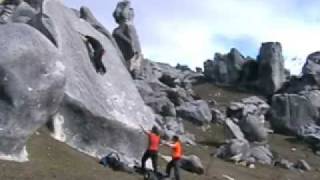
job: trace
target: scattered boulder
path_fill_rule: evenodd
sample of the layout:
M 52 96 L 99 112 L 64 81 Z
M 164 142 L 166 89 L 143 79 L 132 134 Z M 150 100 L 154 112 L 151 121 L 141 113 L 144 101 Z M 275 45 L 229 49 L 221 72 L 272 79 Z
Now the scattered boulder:
M 216 123 L 223 124 L 223 123 L 225 120 L 226 119 L 225 114 L 218 109 L 214 108 L 211 108 L 212 119 L 212 123 Z
M 147 96 L 149 97 L 144 97 L 144 102 L 145 100 L 146 105 L 150 106 L 156 114 L 159 114 L 163 116 L 171 116 L 175 117 L 176 116 L 176 112 L 174 104 L 165 96 Z
M 204 167 L 199 157 L 198 157 L 194 155 L 189 155 L 191 156 L 184 156 L 181 160 L 180 162 L 181 168 L 187 171 L 201 175 L 204 174 Z
M 315 81 L 314 76 L 305 74 L 307 75 L 299 76 L 291 76 L 276 93 L 277 94 L 285 94 L 283 93 L 292 94 L 299 94 L 299 92 L 304 91 L 318 90 L 319 88 L 319 87 L 316 80 Z
M 274 162 L 274 164 L 275 167 L 278 167 L 291 170 L 294 169 L 294 163 L 291 162 L 285 159 L 281 159 Z
M 177 114 L 177 116 L 190 121 L 196 124 L 203 125 L 207 123 L 210 123 L 212 119 L 212 115 L 210 109 L 208 105 L 205 101 L 201 100 L 195 100 L 197 101 L 187 102 L 176 108 Z
M 304 160 L 299 160 L 294 166 L 295 168 L 300 169 L 304 171 L 311 171 L 312 169 L 310 165 Z
M 267 140 L 268 132 L 267 134 L 268 130 L 264 125 L 265 121 L 265 116 L 269 109 L 269 105 L 265 102 L 259 98 L 255 96 L 243 99 L 239 102 L 232 102 L 230 106 L 228 107 L 227 112 L 227 117 L 237 119 L 237 125 L 240 127 L 246 138 L 248 140 L 251 142 L 263 142 Z
M 238 102 L 232 102 L 228 108 L 227 113 L 228 118 L 224 122 L 226 136 L 226 143 L 220 147 L 216 153 L 216 156 L 225 159 L 231 160 L 237 162 L 243 162 L 247 165 L 254 164 L 252 163 L 268 164 L 268 165 L 272 164 L 273 159 L 273 155 L 267 142 L 268 138 L 268 130 L 265 126 L 265 116 L 269 108 L 269 107 L 264 101 L 257 97 L 253 96 L 254 97 L 245 98 Z
M 288 133 L 300 136 L 305 136 L 303 128 L 304 129 L 309 126 L 315 126 L 318 122 L 319 117 L 319 113 L 318 109 L 320 108 L 320 91 L 317 90 L 313 91 L 305 91 L 298 94 L 278 94 L 274 95 L 272 99 L 271 110 L 271 124 L 274 129 L 279 132 L 284 133 Z
M 91 26 L 104 35 L 111 41 L 116 45 L 116 44 L 110 32 L 96 19 L 91 11 L 88 7 L 82 6 L 80 9 L 80 18 L 83 19 L 88 22 Z
M 226 129 L 225 135 L 226 133 L 226 138 L 229 139 L 234 139 L 245 140 L 245 137 L 242 131 L 238 125 L 237 125 L 235 121 L 237 121 L 237 119 L 231 119 L 227 118 L 224 123 L 224 124 L 226 128 L 225 131 Z
M 27 23 L 33 19 L 38 12 L 32 7 L 27 3 L 25 2 L 21 2 L 21 4 L 19 4 L 12 15 L 11 20 L 11 22 L 20 23 Z
M 230 160 L 234 162 L 238 162 L 247 160 L 250 156 L 249 152 L 250 148 L 248 141 L 239 139 L 231 139 L 226 141 L 226 144 L 222 145 L 215 153 L 215 156 L 220 158 Z
M 256 145 L 251 145 L 250 152 L 251 157 L 253 157 L 256 163 L 257 162 L 261 164 L 265 164 L 268 165 L 272 164 L 273 159 L 273 155 L 268 145 L 263 145 L 265 146 L 260 145 L 254 146 Z

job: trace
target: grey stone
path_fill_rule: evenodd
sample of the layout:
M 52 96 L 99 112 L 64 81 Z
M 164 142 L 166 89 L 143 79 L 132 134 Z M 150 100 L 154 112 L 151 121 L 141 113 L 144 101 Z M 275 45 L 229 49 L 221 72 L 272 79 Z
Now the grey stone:
M 165 96 L 151 96 L 147 97 L 144 97 L 144 99 L 145 103 L 153 109 L 155 113 L 159 114 L 163 116 L 176 116 L 176 112 L 174 104 Z
M 185 170 L 193 173 L 200 174 L 200 175 L 204 174 L 204 167 L 199 157 L 198 157 L 194 155 L 189 155 L 191 156 L 184 156 L 180 161 L 181 168 Z
M 235 139 L 231 139 L 233 140 L 230 140 L 224 145 L 220 147 L 219 148 L 216 153 L 215 155 L 220 158 L 231 160 L 236 162 L 243 161 L 244 161 L 250 157 L 250 144 L 245 140 Z
M 230 119 L 226 119 L 224 124 L 226 128 L 226 132 L 225 132 L 227 140 L 228 139 L 234 139 L 245 140 L 245 137 L 239 126 L 232 120 Z
M 314 78 L 318 85 L 320 85 L 320 52 L 315 52 L 311 54 L 307 57 L 307 58 L 306 62 L 303 67 L 302 72 L 302 73 L 304 76 L 307 75 L 312 76 Z
M 28 139 L 38 128 L 42 127 L 57 110 L 63 98 L 65 81 L 64 71 L 65 67 L 62 63 L 63 58 L 59 54 L 56 48 L 40 33 L 30 26 L 23 24 L 7 24 L 0 28 L 0 58 L 0 91 L 1 95 L 0 106 L 0 159 L 22 161 L 27 160 L 27 156 L 25 148 L 25 144 Z
M 320 99 L 320 94 L 318 91 L 314 91 L 319 95 L 317 96 L 311 95 L 312 99 L 308 98 L 310 92 L 305 92 L 305 94 L 280 94 L 274 95 L 272 99 L 271 112 L 271 124 L 274 129 L 279 132 L 285 133 L 289 133 L 303 136 L 302 129 L 306 126 L 313 126 L 319 117 L 319 113 L 317 109 L 320 106 L 314 106 L 312 102 L 316 102 Z
M 285 82 L 286 78 L 284 66 L 284 59 L 282 53 L 282 48 L 280 43 L 276 42 L 266 42 L 268 43 L 263 43 L 260 49 L 259 56 L 258 54 L 259 74 L 258 72 L 259 82 L 258 89 L 262 92 L 267 95 L 271 95 L 275 92 L 280 89 L 284 82 Z
M 191 71 L 190 67 L 189 67 L 186 65 L 182 65 L 178 63 L 175 68 L 182 71 Z
M 295 168 L 300 169 L 306 171 L 311 171 L 312 169 L 310 165 L 304 160 L 299 160 L 294 166 Z
M 111 41 L 115 44 L 116 44 L 110 32 L 96 19 L 91 11 L 88 7 L 83 6 L 83 7 L 80 8 L 80 18 L 84 19 L 86 21 L 93 27 L 98 31 L 103 34 Z
M 115 39 L 124 57 L 127 61 L 129 61 L 137 54 L 141 55 L 141 48 L 137 32 L 133 24 L 134 12 L 133 8 L 131 6 L 131 2 L 127 0 L 123 0 L 118 3 L 116 8 L 113 14 L 115 20 L 119 25 L 113 32 L 113 36 Z
M 320 89 L 315 79 L 316 78 L 312 75 L 305 74 L 307 75 L 299 76 L 291 76 L 288 80 L 288 81 L 284 83 L 282 87 L 277 92 L 277 94 L 282 94 L 286 93 L 291 94 L 297 94 L 302 91 L 307 91 Z
M 212 118 L 212 122 L 215 123 L 223 124 L 223 123 L 226 119 L 225 114 L 218 109 L 214 108 L 211 108 Z
M 11 21 L 17 23 L 27 23 L 33 19 L 36 15 L 38 12 L 32 7 L 28 4 L 28 3 L 22 2 L 15 10 L 13 14 L 12 13 Z
M 291 162 L 285 159 L 281 159 L 277 161 L 273 164 L 277 167 L 284 168 L 284 169 L 288 169 L 292 170 L 294 167 L 294 163 Z
M 242 131 L 245 135 L 246 139 L 250 141 L 251 142 L 266 142 L 267 140 L 268 134 L 267 130 L 264 126 L 264 123 L 261 122 L 257 116 L 252 115 L 248 115 L 248 116 L 239 121 L 239 125 Z
M 195 100 L 197 101 L 187 102 L 180 106 L 176 108 L 177 114 L 177 116 L 190 121 L 196 124 L 203 125 L 208 123 L 211 122 L 212 118 L 212 115 L 210 109 L 208 105 L 205 101 L 201 100 Z
M 218 83 L 220 84 L 227 85 L 235 85 L 240 79 L 241 72 L 242 70 L 242 66 L 245 61 L 245 59 L 240 53 L 238 50 L 233 48 L 230 51 L 227 55 L 215 54 L 214 60 L 209 60 L 204 63 L 204 74 L 208 79 L 213 80 Z
M 257 81 L 259 76 L 258 75 L 259 66 L 257 61 L 255 60 L 248 60 L 246 61 L 245 61 L 242 67 L 241 76 L 240 80 L 242 84 L 246 85 L 244 86 L 249 86 L 251 82 L 253 82 Z
M 227 111 L 227 115 L 228 117 L 233 119 L 237 119 L 236 123 L 239 127 L 247 140 L 251 142 L 263 142 L 267 141 L 268 131 L 267 133 L 267 128 L 265 126 L 265 116 L 269 109 L 270 108 L 268 104 L 261 99 L 255 96 L 251 96 L 253 97 L 245 98 L 238 102 L 232 102 L 228 108 Z
M 45 0 L 43 4 L 43 12 L 51 19 L 56 31 L 58 35 L 57 42 L 58 51 L 63 55 L 63 63 L 66 68 L 66 75 L 67 79 L 66 86 L 64 90 L 65 96 L 59 110 L 52 123 L 54 126 L 54 137 L 66 143 L 75 148 L 92 156 L 101 157 L 108 153 L 115 151 L 128 158 L 136 159 L 141 157 L 147 141 L 145 137 L 140 134 L 139 130 L 139 125 L 143 126 L 147 129 L 155 124 L 154 115 L 150 108 L 145 105 L 127 69 L 122 62 L 121 58 L 117 52 L 117 48 L 113 44 L 105 35 L 99 32 L 86 22 L 79 19 L 72 10 L 63 6 L 59 1 L 53 0 Z M 100 41 L 106 51 L 102 59 L 107 65 L 108 72 L 104 75 L 97 74 L 94 67 L 90 61 L 86 45 L 79 33 L 90 36 Z
M 257 162 L 261 164 L 271 165 L 273 160 L 273 155 L 268 146 L 263 146 L 259 145 L 257 146 L 251 146 L 250 151 L 250 156 L 253 157 L 256 161 Z

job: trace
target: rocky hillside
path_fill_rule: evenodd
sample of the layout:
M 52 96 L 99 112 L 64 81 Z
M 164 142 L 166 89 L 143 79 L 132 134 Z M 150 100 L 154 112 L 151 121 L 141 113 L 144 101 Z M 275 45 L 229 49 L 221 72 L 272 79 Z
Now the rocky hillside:
M 312 53 L 307 59 L 300 76 L 293 76 L 285 69 L 281 44 L 277 42 L 264 42 L 256 59 L 244 56 L 237 50 L 232 48 L 229 54 L 216 54 L 214 59 L 204 62 L 204 72 L 199 67 L 196 72 L 181 64 L 174 67 L 145 58 L 134 23 L 134 11 L 129 0 L 120 1 L 113 12 L 113 17 L 118 25 L 111 34 L 94 16 L 90 9 L 83 7 L 79 10 L 67 8 L 60 0 L 5 1 L 0 6 L 0 39 L 1 43 L 0 66 L 0 160 L 0 164 L 3 168 L 2 179 L 105 179 L 136 179 L 141 177 L 136 170 L 147 143 L 146 137 L 141 134 L 141 126 L 149 130 L 154 125 L 160 129 L 162 138 L 168 140 L 175 135 L 180 136 L 185 148 L 185 156 L 181 159 L 184 179 L 263 179 L 319 179 L 319 159 L 316 155 L 320 153 L 320 75 L 320 52 Z M 111 153 L 116 154 L 121 167 L 112 169 L 127 173 L 114 172 L 99 165 L 98 159 Z M 166 164 L 166 155 L 161 155 L 161 170 Z M 169 154 L 169 149 L 163 148 L 161 154 Z

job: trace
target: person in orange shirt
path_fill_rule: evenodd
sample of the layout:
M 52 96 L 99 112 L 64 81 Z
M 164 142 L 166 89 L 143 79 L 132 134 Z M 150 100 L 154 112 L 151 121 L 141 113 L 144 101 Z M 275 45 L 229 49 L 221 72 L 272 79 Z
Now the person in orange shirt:
M 145 152 L 142 158 L 141 163 L 141 168 L 144 173 L 145 171 L 145 164 L 148 159 L 151 158 L 152 162 L 153 169 L 156 174 L 158 173 L 157 169 L 158 163 L 158 154 L 160 143 L 160 137 L 158 128 L 155 126 L 154 125 L 151 131 L 146 131 L 141 125 L 141 128 L 143 131 L 148 137 L 149 145 L 148 143 L 148 148 Z
M 170 147 L 171 147 L 172 151 L 172 159 L 168 164 L 166 170 L 167 177 L 170 177 L 171 173 L 171 169 L 174 168 L 174 172 L 175 178 L 176 180 L 180 180 L 180 161 L 182 157 L 183 153 L 182 144 L 180 141 L 178 136 L 173 136 L 172 141 L 172 143 L 167 143 L 166 145 Z

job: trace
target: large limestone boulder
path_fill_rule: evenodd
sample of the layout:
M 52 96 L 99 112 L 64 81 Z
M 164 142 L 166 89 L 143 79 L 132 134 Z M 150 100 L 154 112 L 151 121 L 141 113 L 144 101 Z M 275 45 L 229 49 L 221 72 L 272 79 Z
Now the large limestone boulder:
M 235 85 L 240 79 L 241 72 L 243 63 L 245 62 L 245 58 L 242 55 L 238 50 L 233 48 L 228 54 L 224 55 L 217 53 L 215 56 L 214 60 L 209 60 L 204 63 L 204 73 L 207 78 L 216 82 L 223 85 Z
M 65 67 L 62 63 L 63 58 L 59 55 L 59 51 L 55 47 L 47 38 L 35 29 L 25 24 L 7 24 L 0 27 L 0 91 L 0 158 L 8 160 L 23 161 L 27 160 L 27 156 L 25 144 L 28 139 L 34 132 L 48 121 L 50 116 L 54 115 L 57 111 L 60 104 L 63 98 L 65 81 L 64 72 Z
M 320 91 L 317 90 L 313 91 L 305 91 L 298 94 L 280 94 L 274 95 L 272 99 L 271 112 L 272 116 L 271 121 L 273 128 L 278 131 L 284 133 L 289 133 L 304 136 L 303 132 L 306 127 L 310 126 L 314 126 L 318 123 L 319 119 L 319 113 L 318 109 L 320 108 Z
M 259 71 L 258 75 L 259 79 L 259 83 L 258 87 L 260 91 L 267 95 L 270 95 L 279 90 L 286 79 L 286 75 L 284 65 L 284 59 L 282 53 L 282 48 L 280 43 L 276 42 L 266 42 L 268 43 L 263 43 L 260 49 L 260 51 L 257 59 L 259 64 Z
M 269 109 L 270 108 L 268 104 L 261 99 L 255 96 L 251 96 L 253 97 L 245 98 L 238 102 L 232 102 L 230 106 L 228 107 L 227 112 L 227 116 L 231 118 L 236 119 L 237 124 L 241 129 L 247 140 L 251 142 L 263 142 L 267 140 L 268 132 L 267 133 L 268 129 L 265 126 L 265 116 Z
M 269 110 L 269 106 L 261 99 L 255 96 L 251 96 L 253 97 L 245 98 L 238 102 L 232 102 L 228 108 L 227 113 L 228 118 L 224 121 L 224 125 L 226 130 L 226 144 L 222 145 L 217 151 L 215 155 L 221 158 L 228 159 L 236 162 L 243 161 L 249 164 L 254 163 L 271 164 L 273 159 L 273 155 L 268 144 L 268 130 L 265 125 L 265 116 L 268 110 Z
M 66 68 L 66 76 L 67 78 L 63 102 L 57 114 L 53 119 L 52 124 L 55 137 L 60 140 L 79 150 L 96 157 L 100 157 L 107 154 L 111 151 L 115 151 L 129 158 L 140 158 L 145 148 L 146 138 L 140 134 L 138 129 L 140 124 L 148 129 L 155 123 L 154 119 L 154 115 L 150 108 L 145 105 L 131 77 L 122 61 L 117 49 L 109 38 L 97 30 L 89 23 L 81 19 L 70 9 L 65 7 L 58 0 L 45 0 L 43 6 L 43 12 L 50 18 L 52 23 L 47 27 L 56 33 L 56 39 L 58 50 L 63 56 L 63 63 Z M 90 60 L 87 47 L 80 33 L 84 35 L 88 35 L 99 41 L 103 46 L 106 52 L 101 61 L 106 65 L 107 73 L 103 75 L 97 73 L 93 65 Z
M 311 54 L 307 57 L 307 58 L 306 62 L 303 67 L 302 72 L 304 76 L 307 75 L 309 75 L 313 77 L 316 81 L 319 86 L 320 82 L 320 52 L 315 52 Z
M 307 91 L 320 89 L 319 88 L 318 84 L 314 76 L 310 74 L 306 74 L 302 76 L 291 76 L 288 81 L 284 83 L 280 90 L 277 91 L 277 94 L 282 94 L 286 93 L 291 94 L 297 94 L 302 91 Z
M 187 102 L 180 106 L 176 108 L 177 114 L 177 116 L 190 121 L 194 123 L 199 125 L 203 125 L 208 123 L 211 122 L 212 118 L 211 110 L 206 102 L 202 100 L 196 100 L 198 101 Z

